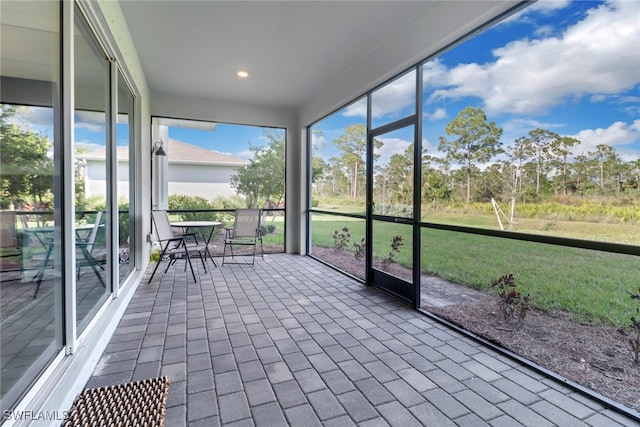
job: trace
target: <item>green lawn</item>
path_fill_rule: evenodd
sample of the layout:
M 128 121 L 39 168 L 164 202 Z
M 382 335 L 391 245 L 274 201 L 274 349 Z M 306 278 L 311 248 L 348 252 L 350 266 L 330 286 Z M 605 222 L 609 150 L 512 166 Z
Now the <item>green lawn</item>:
M 580 320 L 598 323 L 607 323 L 618 327 L 627 325 L 636 308 L 626 291 L 638 290 L 640 283 L 640 261 L 638 257 L 581 249 L 431 229 L 423 229 L 421 235 L 421 269 L 423 273 L 436 275 L 451 281 L 482 289 L 488 289 L 492 280 L 504 274 L 513 273 L 519 288 L 524 293 L 530 293 L 534 306 L 546 310 L 566 310 L 575 314 Z M 348 226 L 351 236 L 348 249 L 353 251 L 353 241 L 359 242 L 364 236 L 364 220 L 313 214 L 312 239 L 314 245 L 332 247 L 334 231 Z M 390 223 L 375 223 L 374 228 L 376 239 L 373 244 L 374 256 L 380 258 L 389 253 L 391 238 L 398 233 L 405 237 L 405 243 L 396 257 L 396 261 L 406 266 L 411 266 L 411 236 L 409 226 Z

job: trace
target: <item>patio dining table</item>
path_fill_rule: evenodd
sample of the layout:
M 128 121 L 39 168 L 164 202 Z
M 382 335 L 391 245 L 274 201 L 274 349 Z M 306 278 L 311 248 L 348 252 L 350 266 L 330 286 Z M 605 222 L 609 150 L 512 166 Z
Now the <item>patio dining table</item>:
M 37 283 L 36 289 L 34 293 L 34 300 L 36 297 L 41 283 L 43 279 L 55 245 L 54 236 L 57 227 L 53 226 L 42 226 L 38 227 L 26 228 L 25 232 L 33 235 L 42 245 L 46 249 L 46 253 L 37 271 L 32 280 Z M 74 229 L 78 240 L 82 240 L 85 236 L 83 235 L 90 231 L 95 227 L 95 223 L 89 223 L 85 224 L 75 224 Z M 91 266 L 93 270 L 103 287 L 106 286 L 104 280 L 95 266 Z M 84 253 L 86 253 L 86 248 L 82 245 L 78 245 L 78 248 Z M 100 228 L 104 226 L 104 224 L 100 224 Z
M 216 221 L 195 220 L 193 221 L 182 221 L 172 222 L 169 224 L 173 227 L 181 228 L 183 230 L 183 234 L 188 234 L 192 232 L 203 239 L 206 245 L 207 254 L 213 262 L 214 266 L 218 267 L 217 264 L 211 255 L 208 248 L 214 232 L 216 228 L 221 226 L 222 222 Z

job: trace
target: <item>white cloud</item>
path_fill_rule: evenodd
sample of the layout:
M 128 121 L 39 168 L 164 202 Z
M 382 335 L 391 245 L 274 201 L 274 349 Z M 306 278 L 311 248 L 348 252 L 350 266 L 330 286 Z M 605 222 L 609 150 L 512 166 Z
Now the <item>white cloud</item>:
M 392 155 L 397 154 L 404 154 L 405 150 L 412 144 L 412 142 L 398 138 L 379 138 L 380 141 L 383 142 L 383 146 L 375 151 L 376 155 L 377 154 L 381 156 L 375 161 L 379 164 L 387 163 Z
M 536 36 L 544 37 L 546 36 L 550 36 L 554 33 L 554 29 L 552 26 L 546 25 L 536 28 L 535 33 Z
M 446 119 L 448 116 L 447 110 L 444 108 L 437 108 L 433 111 L 426 111 L 423 113 L 424 117 L 431 121 Z
M 574 135 L 568 135 L 577 139 L 582 142 L 579 147 L 580 151 L 584 152 L 593 151 L 597 145 L 602 144 L 619 147 L 624 145 L 631 144 L 640 139 L 640 118 L 632 123 L 627 123 L 619 121 L 612 124 L 607 128 L 585 129 Z
M 430 99 L 454 99 L 469 96 L 482 98 L 487 114 L 506 112 L 528 114 L 541 113 L 569 99 L 576 100 L 586 95 L 613 95 L 632 88 L 640 82 L 640 26 L 637 21 L 640 14 L 640 1 L 611 1 L 590 10 L 585 19 L 569 28 L 559 37 L 531 40 L 517 40 L 493 51 L 496 62 L 484 64 L 462 64 L 448 70 L 446 88 L 435 90 Z
M 415 104 L 415 72 L 411 72 L 387 84 L 373 93 L 372 98 L 372 119 L 380 118 L 388 115 L 392 118 L 396 117 L 407 108 Z M 349 117 L 358 116 L 361 117 L 366 117 L 366 102 L 359 102 L 346 108 L 342 115 Z
M 105 145 L 98 144 L 93 141 L 89 140 L 84 140 L 80 141 L 76 141 L 74 145 L 78 148 L 82 148 L 87 155 L 96 154 L 96 153 L 104 157 L 105 153 Z
M 75 125 L 75 129 L 83 129 L 87 130 L 91 132 L 100 133 L 105 132 L 105 123 L 91 122 L 76 121 L 74 127 Z
M 241 159 L 248 160 L 253 158 L 255 153 L 250 150 L 246 150 L 231 155 Z
M 518 135 L 515 137 L 524 136 L 530 131 L 537 128 L 550 130 L 562 128 L 564 125 L 560 123 L 544 122 L 538 120 L 526 118 L 515 118 L 504 123 L 502 127 L 504 134 L 513 134 Z
M 423 83 L 425 91 L 431 88 L 435 88 L 445 86 L 448 82 L 448 71 L 445 65 L 441 63 L 441 59 L 437 58 L 424 64 L 423 69 Z
M 312 132 L 311 135 L 311 146 L 315 149 L 319 149 L 327 145 L 327 140 L 324 134 L 322 133 L 318 133 Z
M 433 143 L 432 141 L 427 138 L 423 138 L 422 142 L 422 146 L 423 150 L 424 151 L 429 155 L 433 157 L 436 157 L 443 158 L 447 155 L 443 152 L 438 151 L 438 142 Z
M 349 106 L 345 108 L 342 114 L 343 116 L 348 117 L 366 117 L 367 113 L 367 109 L 366 102 L 363 106 L 362 103 L 357 103 Z
M 367 99 L 366 97 L 348 106 L 343 110 L 342 115 L 346 117 L 365 117 L 366 119 L 367 113 Z
M 38 107 L 16 106 L 15 114 L 8 119 L 8 123 L 16 125 L 22 129 L 31 131 L 47 137 L 52 138 L 54 124 L 53 121 L 53 108 Z
M 640 116 L 640 96 L 627 96 L 618 98 L 615 102 L 622 106 L 621 110 L 630 116 L 635 117 Z
M 503 25 L 518 21 L 528 21 L 528 16 L 534 14 L 539 13 L 545 15 L 550 14 L 557 10 L 567 7 L 571 2 L 571 0 L 539 0 L 532 3 L 524 9 L 518 12 L 504 20 L 498 25 Z
M 522 12 L 525 14 L 529 14 L 533 12 L 552 13 L 553 11 L 567 7 L 570 4 L 571 0 L 539 0 L 533 3 L 529 6 Z

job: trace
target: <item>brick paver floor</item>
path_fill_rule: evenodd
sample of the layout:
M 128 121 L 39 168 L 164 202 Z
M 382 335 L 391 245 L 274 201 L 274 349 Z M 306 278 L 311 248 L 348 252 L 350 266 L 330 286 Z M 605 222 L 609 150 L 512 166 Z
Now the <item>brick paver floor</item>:
M 198 283 L 194 283 L 180 264 L 140 285 L 86 387 L 97 387 L 168 375 L 171 381 L 165 426 L 214 426 L 218 425 L 259 426 L 422 426 L 640 426 L 638 418 L 628 417 L 469 338 L 454 331 L 381 292 L 365 286 L 306 256 L 275 254 L 256 261 L 255 266 L 226 265 L 203 272 L 201 264 Z

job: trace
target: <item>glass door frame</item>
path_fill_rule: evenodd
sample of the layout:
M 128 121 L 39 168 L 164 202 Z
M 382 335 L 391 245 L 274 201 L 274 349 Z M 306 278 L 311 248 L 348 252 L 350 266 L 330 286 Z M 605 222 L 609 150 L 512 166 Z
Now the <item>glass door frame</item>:
M 366 284 L 380 288 L 412 304 L 413 308 L 418 308 L 420 304 L 420 279 L 421 257 L 420 224 L 421 217 L 420 210 L 421 205 L 422 161 L 422 85 L 422 66 L 416 66 L 416 110 L 414 114 L 371 130 L 372 104 L 372 93 L 368 92 L 366 178 Z M 374 214 L 374 138 L 410 126 L 414 128 L 413 218 L 406 218 Z M 413 284 L 373 267 L 373 221 L 379 221 L 410 225 L 412 230 L 412 253 L 413 261 L 412 270 Z

